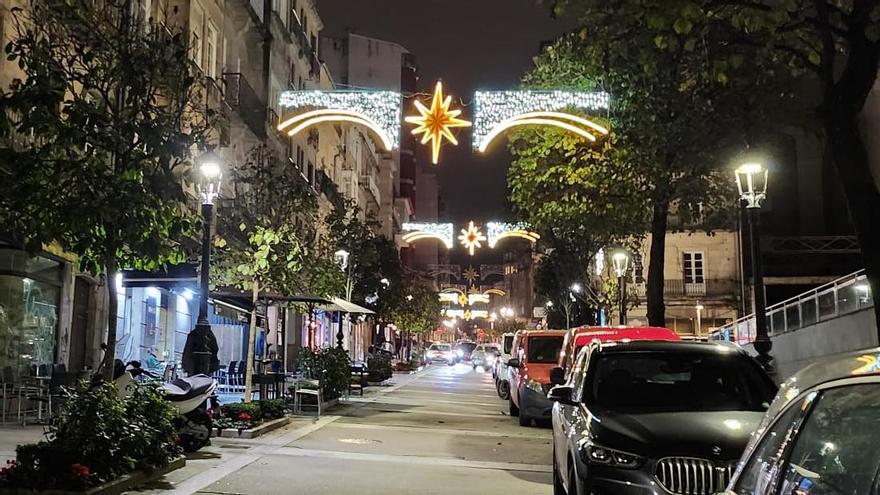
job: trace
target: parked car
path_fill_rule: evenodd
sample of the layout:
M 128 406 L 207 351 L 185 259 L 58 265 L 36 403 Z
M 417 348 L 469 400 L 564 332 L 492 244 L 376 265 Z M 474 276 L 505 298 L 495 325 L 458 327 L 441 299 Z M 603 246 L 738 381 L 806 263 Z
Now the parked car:
M 622 326 L 614 327 L 583 326 L 570 329 L 566 335 L 562 350 L 559 359 L 559 366 L 567 372 L 582 348 L 595 340 L 603 343 L 610 342 L 636 340 L 652 340 L 675 341 L 681 340 L 680 336 L 673 330 L 661 327 L 626 327 Z
M 508 362 L 512 356 L 513 345 L 515 333 L 504 333 L 501 337 L 501 341 L 500 352 L 493 371 L 493 376 L 495 380 L 497 394 L 503 400 L 509 400 Z
M 553 403 L 546 396 L 551 387 L 550 372 L 556 366 L 566 330 L 530 330 L 517 332 L 513 346 L 515 355 L 508 361 L 510 386 L 509 411 L 511 416 L 519 418 L 520 426 L 530 426 L 533 419 L 540 420 L 549 419 Z
M 468 341 L 460 341 L 455 344 L 454 349 L 455 357 L 458 362 L 462 362 L 471 361 L 471 357 L 472 353 L 477 346 L 476 342 Z
M 634 341 L 623 343 L 602 344 L 596 341 L 582 350 L 566 383 L 553 388 L 547 396 L 557 402 L 552 412 L 554 494 L 582 495 L 593 494 L 641 495 L 658 494 L 713 494 L 723 491 L 752 433 L 758 426 L 776 391 L 776 386 L 756 361 L 735 344 Z
M 431 362 L 442 361 L 450 365 L 454 365 L 456 361 L 452 345 L 447 343 L 438 343 L 430 345 L 426 353 L 427 358 Z
M 479 367 L 483 368 L 484 371 L 493 368 L 498 354 L 498 350 L 496 346 L 492 344 L 479 344 L 471 354 L 471 360 L 473 369 L 475 370 Z
M 880 451 L 877 447 L 880 436 L 877 426 L 880 421 L 880 347 L 864 351 L 852 352 L 806 367 L 784 383 L 745 452 L 726 494 L 770 495 L 783 494 L 811 495 L 826 494 L 876 494 L 880 485 Z

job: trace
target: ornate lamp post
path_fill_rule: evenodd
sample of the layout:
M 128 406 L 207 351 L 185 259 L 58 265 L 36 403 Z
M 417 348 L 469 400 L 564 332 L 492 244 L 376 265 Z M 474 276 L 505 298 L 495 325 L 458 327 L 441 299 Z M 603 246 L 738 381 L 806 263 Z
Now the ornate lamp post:
M 209 274 L 211 249 L 211 237 L 214 208 L 214 200 L 218 197 L 222 178 L 222 170 L 220 158 L 214 152 L 207 152 L 198 159 L 200 178 L 198 186 L 201 203 L 201 212 L 203 219 L 203 231 L 201 253 L 199 308 L 197 323 L 193 331 L 195 337 L 192 341 L 193 369 L 194 374 L 207 374 L 211 372 L 212 354 L 217 353 L 217 346 L 216 339 L 212 332 L 208 317 Z
M 340 249 L 334 253 L 334 258 L 339 264 L 342 271 L 346 273 L 345 297 L 346 301 L 350 301 L 352 288 L 351 287 L 351 279 L 348 260 L 349 260 L 350 253 L 344 249 Z M 343 312 L 339 311 L 339 324 L 336 336 L 337 340 L 337 347 L 342 350 L 343 346 L 344 337 L 343 324 Z
M 763 269 L 761 256 L 759 230 L 759 216 L 761 204 L 766 198 L 768 179 L 768 171 L 760 163 L 750 162 L 742 165 L 736 169 L 736 180 L 741 200 L 745 205 L 748 218 L 752 266 L 756 336 L 754 344 L 760 362 L 768 371 L 772 371 L 772 357 L 770 353 L 773 344 L 768 335 L 766 319 L 766 305 L 763 278 Z
M 626 325 L 626 277 L 629 266 L 630 258 L 629 254 L 624 251 L 616 251 L 612 257 L 612 263 L 614 272 L 617 277 L 618 281 L 619 320 L 619 325 Z

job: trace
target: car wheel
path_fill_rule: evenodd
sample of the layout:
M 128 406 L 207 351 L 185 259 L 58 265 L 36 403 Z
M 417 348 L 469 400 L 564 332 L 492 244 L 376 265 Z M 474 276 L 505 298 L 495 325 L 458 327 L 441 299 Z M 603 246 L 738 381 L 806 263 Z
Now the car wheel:
M 567 495 L 561 479 L 559 475 L 558 466 L 554 446 L 553 459 L 553 495 Z
M 509 383 L 504 380 L 498 380 L 497 390 L 499 397 L 503 400 L 507 400 L 510 398 L 509 389 Z
M 515 417 L 519 416 L 520 412 L 519 409 L 514 402 L 513 403 L 512 397 L 508 397 L 509 406 L 509 410 L 510 416 Z
M 529 417 L 522 414 L 520 414 L 519 417 L 519 425 L 523 427 L 530 427 L 532 424 L 532 419 Z

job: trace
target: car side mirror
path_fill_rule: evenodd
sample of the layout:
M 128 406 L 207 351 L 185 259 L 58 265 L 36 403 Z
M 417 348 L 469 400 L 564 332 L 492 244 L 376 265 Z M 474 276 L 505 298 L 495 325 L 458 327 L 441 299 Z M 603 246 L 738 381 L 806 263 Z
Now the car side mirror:
M 551 384 L 556 385 L 561 385 L 565 383 L 565 370 L 560 367 L 555 367 L 550 370 L 550 380 Z
M 562 404 L 568 405 L 572 405 L 574 404 L 571 398 L 573 388 L 569 386 L 558 385 L 552 388 L 551 388 L 547 395 L 547 398 L 552 401 L 558 402 Z
M 520 368 L 521 364 L 519 360 L 515 358 L 512 358 L 508 360 L 507 365 L 510 367 L 516 368 Z

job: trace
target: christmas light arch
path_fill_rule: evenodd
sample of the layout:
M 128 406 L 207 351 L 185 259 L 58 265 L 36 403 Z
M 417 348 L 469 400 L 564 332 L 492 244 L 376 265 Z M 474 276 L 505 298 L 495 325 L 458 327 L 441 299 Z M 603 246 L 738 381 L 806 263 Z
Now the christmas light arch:
M 609 109 L 610 99 L 609 94 L 602 92 L 541 91 L 478 91 L 475 95 L 476 110 L 474 120 L 473 146 L 476 151 L 485 152 L 493 141 L 505 131 L 513 127 L 529 125 L 543 125 L 561 128 L 594 142 L 598 136 L 608 134 L 608 129 L 586 118 L 567 112 L 566 108 L 586 112 L 600 111 Z
M 507 238 L 519 238 L 527 240 L 534 243 L 540 239 L 540 235 L 529 230 L 526 224 L 519 223 L 489 222 L 486 224 L 487 230 L 488 244 L 490 248 L 494 248 L 500 240 Z
M 434 239 L 438 240 L 445 245 L 448 249 L 453 247 L 453 223 L 404 223 L 401 228 L 405 233 L 402 237 L 403 242 L 412 243 L 420 240 L 429 239 Z
M 350 123 L 364 126 L 372 132 L 388 152 L 398 148 L 401 123 L 401 108 L 402 96 L 396 91 L 304 91 L 282 91 L 279 101 L 281 107 L 290 111 L 276 128 L 291 136 L 295 135 L 312 126 L 324 123 Z

